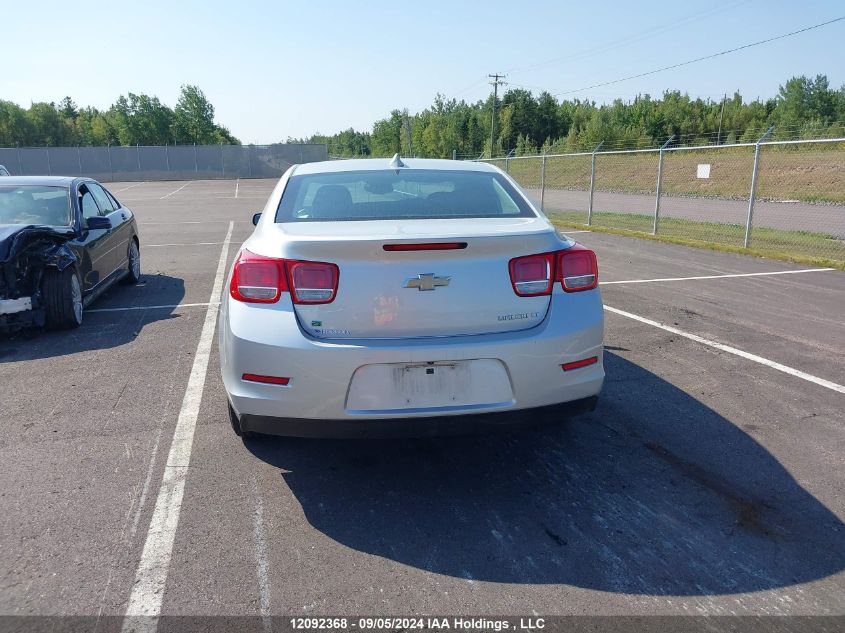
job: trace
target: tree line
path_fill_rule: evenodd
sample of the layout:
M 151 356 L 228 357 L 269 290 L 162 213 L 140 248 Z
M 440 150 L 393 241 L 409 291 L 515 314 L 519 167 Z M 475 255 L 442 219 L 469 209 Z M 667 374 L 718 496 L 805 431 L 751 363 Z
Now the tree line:
M 722 100 L 694 99 L 678 91 L 667 91 L 659 99 L 644 94 L 630 101 L 619 99 L 603 106 L 587 100 L 558 100 L 546 91 L 534 96 L 529 90 L 509 89 L 496 101 L 496 127 L 492 155 L 550 153 L 590 150 L 603 142 L 603 149 L 655 147 L 674 135 L 674 144 L 691 145 L 756 141 L 770 126 L 775 126 L 774 139 L 811 138 L 845 136 L 845 87 L 831 88 L 827 76 L 819 75 L 814 78 L 794 77 L 785 82 L 774 98 L 745 101 L 738 91 Z M 455 154 L 461 157 L 491 155 L 492 96 L 473 104 L 437 95 L 432 106 L 412 116 L 405 110 L 394 109 L 388 117 L 375 122 L 372 131 L 347 130 L 331 135 L 316 134 L 301 140 L 288 138 L 288 142 L 327 143 L 331 156 L 389 156 L 395 154 L 448 158 Z
M 227 128 L 214 122 L 214 107 L 201 90 L 195 85 L 184 85 L 174 109 L 160 102 L 159 97 L 131 93 L 120 97 L 106 110 L 89 107 L 80 108 L 69 96 L 57 103 L 35 102 L 26 109 L 10 101 L 0 99 L 0 147 L 56 146 L 151 145 L 180 144 L 239 144 L 239 140 L 232 135 Z

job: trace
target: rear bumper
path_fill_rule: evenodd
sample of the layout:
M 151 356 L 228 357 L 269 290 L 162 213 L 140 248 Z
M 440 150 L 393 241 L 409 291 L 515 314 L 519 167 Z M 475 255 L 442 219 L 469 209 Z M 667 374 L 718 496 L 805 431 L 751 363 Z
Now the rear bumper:
M 595 410 L 598 397 L 592 396 L 569 402 L 534 408 L 452 416 L 407 417 L 388 419 L 330 419 L 320 420 L 249 415 L 245 414 L 240 417 L 241 431 L 281 436 L 319 438 L 378 438 L 443 436 L 465 434 L 487 429 L 517 426 L 532 426 L 560 422 L 571 417 Z
M 218 328 L 221 374 L 229 401 L 239 418 L 245 418 L 248 431 L 253 419 L 268 432 L 267 425 L 281 425 L 273 420 L 295 420 L 302 424 L 338 421 L 357 423 L 368 420 L 389 421 L 384 424 L 402 425 L 411 419 L 468 417 L 491 413 L 521 416 L 521 411 L 571 403 L 598 396 L 603 384 L 603 310 L 598 289 L 564 296 L 553 296 L 549 311 L 540 326 L 516 332 L 436 338 L 332 341 L 315 339 L 302 332 L 291 305 L 280 302 L 269 309 L 223 297 Z M 367 407 L 365 411 L 350 404 L 350 389 L 355 372 L 368 365 L 448 362 L 492 358 L 503 364 L 510 387 L 499 399 L 485 399 L 486 404 L 406 409 Z M 290 378 L 288 386 L 262 384 L 241 380 L 244 373 Z M 571 371 L 562 371 L 561 364 L 597 356 L 597 363 Z M 443 420 L 447 428 L 456 421 Z

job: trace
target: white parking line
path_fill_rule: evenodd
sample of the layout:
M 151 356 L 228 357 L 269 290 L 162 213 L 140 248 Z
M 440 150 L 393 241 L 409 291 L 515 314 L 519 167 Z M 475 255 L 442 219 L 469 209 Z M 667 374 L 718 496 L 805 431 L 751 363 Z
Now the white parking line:
M 272 630 L 270 614 L 270 605 L 269 568 L 266 539 L 264 525 L 264 513 L 263 504 L 257 480 L 254 476 L 252 482 L 252 494 L 255 506 L 255 511 L 253 515 L 253 533 L 256 563 L 256 569 L 259 591 L 259 610 L 262 620 L 262 628 L 268 633 Z
M 113 193 L 118 193 L 131 189 L 140 185 L 145 184 L 146 181 L 142 181 L 121 189 L 119 190 L 113 191 Z
M 593 231 L 588 230 L 572 230 L 560 229 L 561 232 L 565 234 L 584 233 L 589 233 Z
M 223 223 L 232 222 L 236 223 L 245 222 L 251 222 L 251 220 L 236 220 L 232 221 L 226 220 L 204 220 L 202 221 L 142 221 L 137 223 L 140 225 L 160 225 L 195 224 Z
M 219 245 L 223 242 L 198 242 L 196 243 L 174 243 L 152 244 L 144 244 L 143 248 L 168 247 L 196 246 Z
M 215 302 L 188 303 L 174 304 L 159 305 L 143 306 L 135 306 L 108 308 L 86 309 L 84 313 L 98 313 L 113 312 L 132 311 L 143 310 L 166 309 L 197 307 L 206 307 L 219 305 L 219 301 Z
M 236 199 L 238 197 L 239 185 L 239 177 L 236 181 L 235 196 Z
M 218 312 L 218 302 L 223 286 L 233 223 L 230 222 L 221 252 L 205 319 L 195 353 L 193 364 L 173 436 L 146 539 L 135 577 L 135 582 L 129 598 L 122 628 L 124 632 L 143 630 L 154 632 L 157 628 L 184 492 L 184 488 L 191 456 L 194 434 L 205 382 Z
M 749 273 L 725 274 L 669 278 L 643 279 L 610 281 L 600 282 L 600 285 L 627 284 L 665 282 L 697 280 L 702 280 L 726 278 L 734 278 L 779 275 L 830 271 L 837 270 L 832 268 L 817 268 L 813 269 L 790 270 L 780 271 Z
M 164 199 L 176 193 L 177 193 L 185 188 L 190 184 L 191 184 L 191 181 L 189 181 L 174 191 L 171 192 L 161 197 L 160 199 Z
M 837 392 L 845 394 L 845 386 L 833 382 L 798 370 L 793 368 L 739 349 L 686 332 L 650 319 L 605 305 L 604 309 L 608 311 L 669 332 L 688 339 L 746 359 L 821 386 Z

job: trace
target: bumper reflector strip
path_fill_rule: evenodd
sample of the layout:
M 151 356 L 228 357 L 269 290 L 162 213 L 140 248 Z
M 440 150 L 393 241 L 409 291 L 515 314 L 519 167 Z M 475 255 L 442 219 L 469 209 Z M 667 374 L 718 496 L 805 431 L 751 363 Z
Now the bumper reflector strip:
M 597 363 L 598 359 L 596 356 L 588 358 L 563 364 L 561 366 L 564 371 L 568 371 L 580 368 L 591 365 Z
M 290 377 L 280 377 L 260 375 L 246 373 L 242 375 L 242 380 L 246 381 L 276 385 L 288 385 L 290 381 Z

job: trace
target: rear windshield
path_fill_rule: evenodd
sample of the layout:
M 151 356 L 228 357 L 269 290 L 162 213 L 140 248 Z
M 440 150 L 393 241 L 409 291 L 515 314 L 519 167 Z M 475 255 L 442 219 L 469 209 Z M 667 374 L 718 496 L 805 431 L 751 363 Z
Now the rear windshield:
M 276 222 L 473 218 L 498 217 L 535 217 L 535 213 L 507 180 L 499 174 L 467 171 L 402 169 L 398 173 L 394 170 L 369 170 L 292 176 L 283 193 L 276 215 Z
M 65 227 L 70 225 L 69 189 L 65 187 L 29 185 L 4 185 L 0 182 L 0 224 L 25 225 L 43 225 Z

